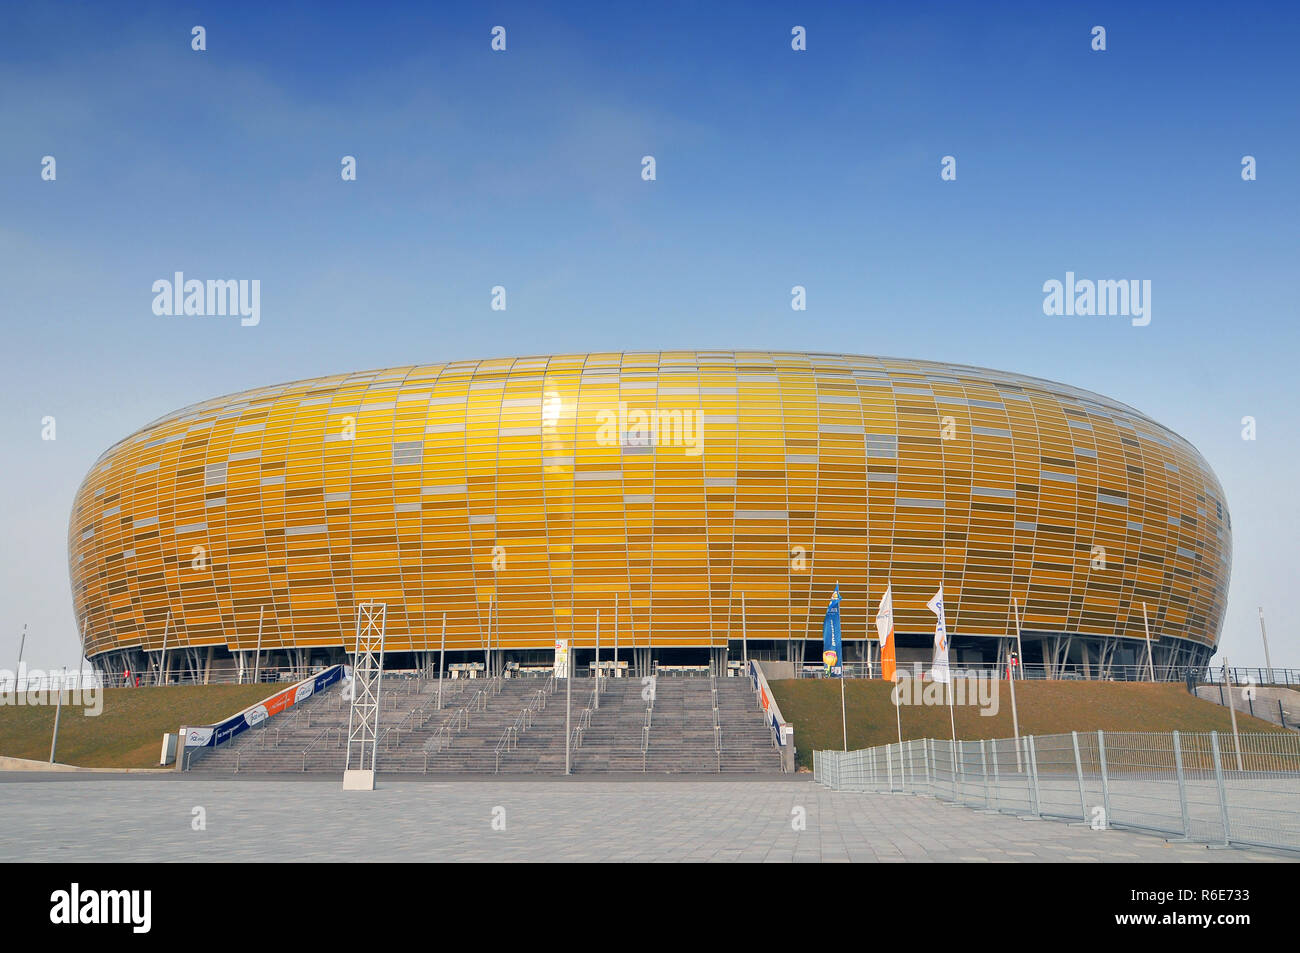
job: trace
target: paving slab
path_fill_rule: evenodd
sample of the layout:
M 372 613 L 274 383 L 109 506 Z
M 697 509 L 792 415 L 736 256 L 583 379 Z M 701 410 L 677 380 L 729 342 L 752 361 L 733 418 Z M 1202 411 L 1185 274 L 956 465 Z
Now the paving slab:
M 515 861 L 904 862 L 1294 862 L 1300 855 L 1267 850 L 1216 850 L 1131 831 L 1103 831 L 1051 821 L 1027 823 L 1011 815 L 979 813 L 923 797 L 835 792 L 807 780 L 584 782 L 545 780 L 382 782 L 373 792 L 343 792 L 339 781 L 240 780 L 189 775 L 145 780 L 85 775 L 58 783 L 6 778 L 0 796 L 0 861 L 287 861 L 412 860 L 490 862 Z

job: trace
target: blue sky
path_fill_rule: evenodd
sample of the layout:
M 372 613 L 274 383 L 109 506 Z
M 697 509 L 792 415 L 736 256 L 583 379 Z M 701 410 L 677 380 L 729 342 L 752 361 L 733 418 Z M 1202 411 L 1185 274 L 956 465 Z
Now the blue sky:
M 1274 663 L 1300 665 L 1300 641 L 1286 601 L 1296 585 L 1297 349 L 1297 68 L 1300 16 L 1294 5 L 1142 4 L 824 4 L 644 4 L 408 4 L 377 12 L 358 5 L 79 4 L 9 4 L 0 16 L 0 312 L 7 414 L 0 417 L 0 498 L 13 502 L 0 513 L 0 667 L 12 667 L 24 621 L 32 665 L 74 665 L 77 653 L 65 556 L 67 512 L 79 481 L 100 451 L 153 418 L 198 399 L 289 379 L 412 362 L 592 350 L 748 347 L 886 354 L 983 365 L 1065 381 L 1127 402 L 1190 439 L 1220 475 L 1234 519 L 1234 569 L 1224 647 L 1235 664 L 1262 664 L 1255 606 L 1268 611 Z M 151 284 L 179 270 L 190 276 L 261 279 L 262 324 L 243 329 L 236 319 L 155 317 Z M 1152 324 L 1137 329 L 1122 317 L 1045 317 L 1042 283 L 1066 275 L 1152 281 Z M 506 285 L 509 310 L 489 311 L 489 290 Z M 807 287 L 808 311 L 790 310 L 790 287 Z M 340 157 L 357 157 L 357 182 L 340 180 Z M 506 26 L 508 51 L 491 52 L 491 27 Z M 642 182 L 640 158 L 656 156 L 658 181 Z M 957 181 L 940 181 L 942 156 L 957 157 Z M 1257 157 L 1258 181 L 1241 180 L 1242 155 Z M 807 51 L 789 49 L 793 25 L 807 27 Z M 39 439 L 43 416 L 57 417 L 57 441 Z M 1107 51 L 1090 50 L 1092 26 L 1107 28 Z M 207 28 L 207 51 L 190 50 L 193 25 Z M 57 158 L 57 181 L 41 181 L 42 156 Z M 1258 418 L 1258 440 L 1240 439 L 1244 415 Z

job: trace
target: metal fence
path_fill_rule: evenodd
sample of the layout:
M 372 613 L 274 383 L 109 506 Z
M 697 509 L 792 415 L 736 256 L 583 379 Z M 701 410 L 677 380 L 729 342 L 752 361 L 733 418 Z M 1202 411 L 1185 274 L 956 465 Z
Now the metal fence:
M 292 683 L 329 666 L 313 665 L 309 667 L 297 668 L 287 667 L 263 668 L 255 674 L 251 668 L 242 673 L 235 670 L 223 670 L 205 675 L 182 674 L 175 672 L 164 674 L 155 669 L 132 672 L 128 678 L 123 672 L 107 673 L 93 669 L 50 671 L 24 668 L 16 679 L 13 670 L 0 670 L 0 691 L 35 692 L 93 688 L 146 687 L 217 684 Z
M 51 671 L 24 668 L 19 678 L 15 679 L 13 671 L 0 669 L 0 692 L 50 692 L 61 690 L 131 687 L 148 688 L 165 686 L 236 684 L 261 684 L 276 685 L 292 683 L 330 667 L 317 663 L 304 667 L 262 667 L 256 673 L 252 667 L 243 671 L 225 669 L 204 675 L 178 674 L 163 675 L 156 669 L 133 672 L 128 680 L 123 673 L 108 673 L 91 669 Z M 437 669 L 385 668 L 384 677 L 418 677 L 437 681 Z M 550 668 L 542 670 L 511 670 L 511 678 L 551 678 Z M 480 669 L 470 682 L 484 684 L 490 680 Z M 575 671 L 575 678 L 593 678 L 592 671 Z M 449 672 L 445 677 L 450 684 L 453 680 Z M 469 679 L 469 675 L 461 675 L 461 679 Z M 602 679 L 611 677 L 607 672 Z
M 1113 664 L 1085 666 L 1079 662 L 1053 664 L 1027 663 L 1016 667 L 1017 678 L 1031 680 L 1112 681 L 1151 682 L 1153 670 L 1146 663 L 1126 665 Z M 1300 688 L 1300 669 L 1232 667 L 1227 671 L 1232 684 L 1239 687 L 1250 685 Z M 1197 667 L 1157 665 L 1154 669 L 1154 682 L 1187 682 L 1189 675 L 1197 683 L 1222 684 L 1225 680 L 1223 667 Z M 1005 679 L 1007 671 L 1006 664 L 984 663 L 954 663 L 952 667 L 958 677 L 992 676 Z M 845 676 L 853 678 L 880 677 L 880 664 L 854 661 L 842 663 Z M 795 678 L 829 678 L 823 664 L 806 663 L 795 668 Z M 901 669 L 929 669 L 929 663 L 899 664 Z
M 1300 851 L 1300 735 L 1276 733 L 1243 734 L 1189 733 L 1103 732 L 1099 731 L 976 741 L 922 739 L 852 752 L 815 751 L 814 779 L 834 790 L 927 795 L 973 808 L 1088 823 L 1096 829 L 1121 828 L 1141 830 L 1208 844 L 1257 846 Z

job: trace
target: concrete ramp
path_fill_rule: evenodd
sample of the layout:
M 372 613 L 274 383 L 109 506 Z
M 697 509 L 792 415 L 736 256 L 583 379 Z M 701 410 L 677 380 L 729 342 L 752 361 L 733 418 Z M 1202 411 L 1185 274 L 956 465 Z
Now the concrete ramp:
M 1233 686 L 1233 705 L 1238 711 L 1289 729 L 1300 731 L 1300 691 L 1288 688 L 1247 686 Z M 1195 693 L 1199 699 L 1218 704 L 1227 705 L 1229 688 L 1222 685 L 1198 685 Z

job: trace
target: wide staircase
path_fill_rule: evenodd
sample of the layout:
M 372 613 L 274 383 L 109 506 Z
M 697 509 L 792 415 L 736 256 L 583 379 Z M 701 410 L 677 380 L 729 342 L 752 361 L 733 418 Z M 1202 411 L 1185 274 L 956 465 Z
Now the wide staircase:
M 603 679 L 598 704 L 592 678 L 574 678 L 569 710 L 570 768 L 573 774 L 780 774 L 781 760 L 747 678 L 660 677 L 643 685 L 639 679 Z M 379 773 L 443 775 L 490 774 L 563 774 L 565 768 L 566 682 L 549 678 L 443 679 L 440 708 L 437 679 L 384 677 L 377 754 Z M 340 688 L 331 688 L 217 748 L 202 751 L 190 764 L 194 771 L 244 773 L 341 773 L 346 759 L 349 705 Z

